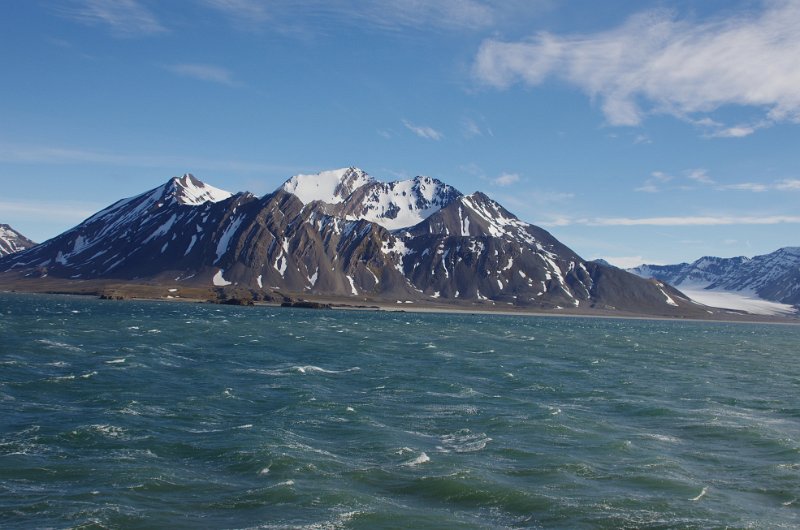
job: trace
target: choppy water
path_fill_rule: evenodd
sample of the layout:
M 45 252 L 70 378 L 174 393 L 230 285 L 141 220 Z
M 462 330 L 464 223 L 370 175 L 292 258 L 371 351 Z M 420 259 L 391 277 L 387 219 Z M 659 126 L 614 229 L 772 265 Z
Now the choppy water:
M 65 297 L 0 294 L 0 528 L 171 528 L 495 528 L 499 527 L 626 528 L 726 527 L 788 528 L 800 526 L 800 333 L 799 327 L 683 322 L 324 311 L 137 302 L 114 302 Z

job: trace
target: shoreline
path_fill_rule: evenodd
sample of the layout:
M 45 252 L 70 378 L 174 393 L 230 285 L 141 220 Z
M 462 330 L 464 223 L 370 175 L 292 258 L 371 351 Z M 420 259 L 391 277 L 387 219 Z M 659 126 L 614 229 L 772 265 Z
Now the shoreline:
M 365 311 L 391 313 L 438 314 L 489 316 L 542 317 L 559 318 L 584 318 L 614 320 L 639 320 L 745 324 L 800 325 L 800 317 L 796 318 L 745 314 L 723 310 L 726 314 L 718 314 L 718 318 L 705 318 L 689 316 L 652 315 L 602 310 L 573 310 L 513 309 L 448 305 L 443 304 L 423 306 L 415 303 L 393 304 L 383 301 L 371 301 L 355 304 L 346 298 L 315 297 L 315 302 L 329 306 L 324 308 L 310 309 L 316 311 L 335 310 L 355 312 Z M 124 298 L 107 300 L 111 302 L 150 302 L 230 305 L 205 298 L 177 296 L 169 297 L 147 296 L 130 296 Z M 25 295 L 39 295 L 87 297 L 100 300 L 101 296 L 94 292 L 79 292 L 64 290 L 38 290 L 10 289 L 0 286 L 0 294 Z M 266 307 L 289 309 L 303 309 L 296 307 L 282 307 L 281 302 L 271 301 L 254 301 L 249 307 Z M 248 307 L 247 305 L 231 305 L 234 307 Z

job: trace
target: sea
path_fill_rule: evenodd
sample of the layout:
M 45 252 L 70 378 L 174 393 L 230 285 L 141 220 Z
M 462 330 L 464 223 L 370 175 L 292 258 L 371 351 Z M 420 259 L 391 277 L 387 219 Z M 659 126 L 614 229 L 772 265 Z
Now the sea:
M 342 528 L 484 529 L 493 528 L 800 528 L 800 326 L 784 325 L 564 317 L 328 310 L 138 301 L 106 301 L 85 297 L 0 293 L 0 528 L 275 528 L 337 529 Z

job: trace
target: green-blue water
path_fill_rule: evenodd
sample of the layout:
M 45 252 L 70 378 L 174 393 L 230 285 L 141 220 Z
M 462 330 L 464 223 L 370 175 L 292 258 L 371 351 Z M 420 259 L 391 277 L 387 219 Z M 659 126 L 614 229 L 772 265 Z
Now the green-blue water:
M 236 308 L 201 304 L 116 302 L 68 297 L 0 294 L 0 528 L 495 528 L 501 527 L 619 528 L 795 528 L 800 524 L 800 327 L 684 322 L 329 311 L 270 308 Z

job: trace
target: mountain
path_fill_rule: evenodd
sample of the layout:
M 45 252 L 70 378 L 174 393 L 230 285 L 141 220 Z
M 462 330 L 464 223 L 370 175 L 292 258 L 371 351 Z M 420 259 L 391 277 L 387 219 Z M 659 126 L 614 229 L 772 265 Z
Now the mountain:
M 0 257 L 15 253 L 29 248 L 34 246 L 36 244 L 15 230 L 10 226 L 6 224 L 0 224 Z
M 685 288 L 744 293 L 756 295 L 761 299 L 800 307 L 800 247 L 785 247 L 771 253 L 750 258 L 742 256 L 733 258 L 703 257 L 692 263 L 683 263 L 675 265 L 642 265 L 629 271 L 646 278 L 654 278 L 678 287 Z
M 29 250 L 0 259 L 0 269 L 6 277 L 139 282 L 213 288 L 242 288 L 257 292 L 391 302 L 476 304 L 544 308 L 574 308 L 612 310 L 661 315 L 698 314 L 706 311 L 661 281 L 648 281 L 616 268 L 584 260 L 543 229 L 521 221 L 483 193 L 464 194 L 437 179 L 422 176 L 395 182 L 380 182 L 355 167 L 309 175 L 294 176 L 272 193 L 259 198 L 249 193 L 231 194 L 208 185 L 187 174 L 143 194 L 114 203 L 68 231 Z
M 420 176 L 407 180 L 391 182 L 379 182 L 358 168 L 347 168 L 310 175 L 299 175 L 293 177 L 283 185 L 282 189 L 297 196 L 304 204 L 319 201 L 326 205 L 323 210 L 329 214 L 351 220 L 367 220 L 391 230 L 409 227 L 417 224 L 433 213 L 452 202 L 461 195 L 456 189 L 436 179 Z

